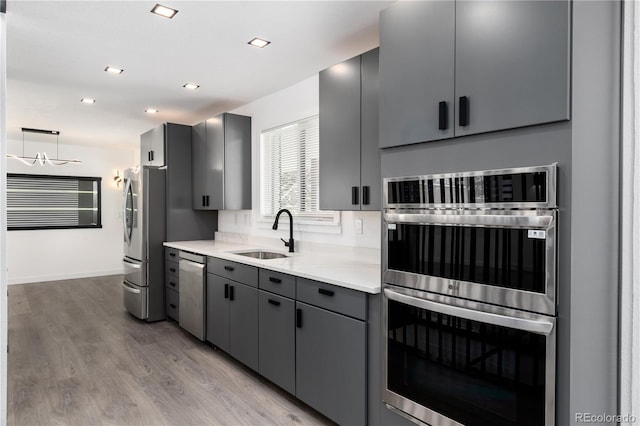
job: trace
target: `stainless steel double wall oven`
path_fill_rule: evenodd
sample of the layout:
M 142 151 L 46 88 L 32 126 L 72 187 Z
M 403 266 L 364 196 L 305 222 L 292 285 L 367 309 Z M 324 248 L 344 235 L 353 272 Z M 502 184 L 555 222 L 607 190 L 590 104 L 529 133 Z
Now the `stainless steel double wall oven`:
M 384 179 L 383 282 L 384 400 L 391 409 L 413 420 L 433 425 L 489 425 L 494 426 L 555 425 L 555 418 L 557 203 L 557 165 Z

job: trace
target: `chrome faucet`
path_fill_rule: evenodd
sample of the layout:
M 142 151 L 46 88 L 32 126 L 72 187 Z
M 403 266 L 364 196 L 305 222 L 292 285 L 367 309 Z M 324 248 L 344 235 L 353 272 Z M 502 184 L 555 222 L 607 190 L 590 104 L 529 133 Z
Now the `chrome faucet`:
M 276 216 L 275 221 L 272 227 L 273 231 L 278 229 L 278 222 L 281 214 L 284 213 L 288 214 L 289 218 L 290 231 L 289 240 L 288 242 L 281 238 L 285 246 L 289 248 L 289 252 L 294 252 L 293 226 L 293 219 L 292 215 L 290 211 L 286 209 L 282 209 L 278 211 Z

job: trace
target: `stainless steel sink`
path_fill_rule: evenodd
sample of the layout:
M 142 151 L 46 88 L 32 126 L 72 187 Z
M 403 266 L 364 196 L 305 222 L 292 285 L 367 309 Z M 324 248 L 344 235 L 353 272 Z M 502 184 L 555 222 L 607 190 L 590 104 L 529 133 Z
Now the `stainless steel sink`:
M 264 260 L 274 259 L 278 259 L 288 257 L 287 255 L 280 253 L 261 250 L 257 250 L 253 251 L 234 252 L 234 254 Z

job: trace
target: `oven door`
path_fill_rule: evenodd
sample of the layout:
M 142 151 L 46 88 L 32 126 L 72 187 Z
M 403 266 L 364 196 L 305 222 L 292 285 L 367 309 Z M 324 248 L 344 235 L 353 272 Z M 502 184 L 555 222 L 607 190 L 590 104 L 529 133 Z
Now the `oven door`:
M 553 210 L 540 211 L 486 210 L 425 210 L 418 212 L 384 213 L 384 233 L 383 252 L 384 282 L 391 284 L 551 315 L 556 314 L 556 240 L 557 212 Z
M 398 411 L 412 420 L 440 426 L 464 425 L 509 426 L 552 426 L 555 422 L 555 364 L 556 357 L 555 318 L 403 288 L 385 286 L 383 293 L 383 399 L 394 411 Z

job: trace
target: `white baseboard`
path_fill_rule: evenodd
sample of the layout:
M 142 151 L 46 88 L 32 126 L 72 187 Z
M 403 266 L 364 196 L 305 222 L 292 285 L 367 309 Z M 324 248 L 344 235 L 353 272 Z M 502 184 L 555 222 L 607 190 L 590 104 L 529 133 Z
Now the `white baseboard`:
M 12 278 L 9 275 L 8 281 L 8 285 L 24 284 L 31 283 L 54 281 L 83 278 L 122 274 L 124 270 L 120 269 L 119 270 L 99 271 L 84 272 L 76 273 L 52 275 L 33 276 Z

